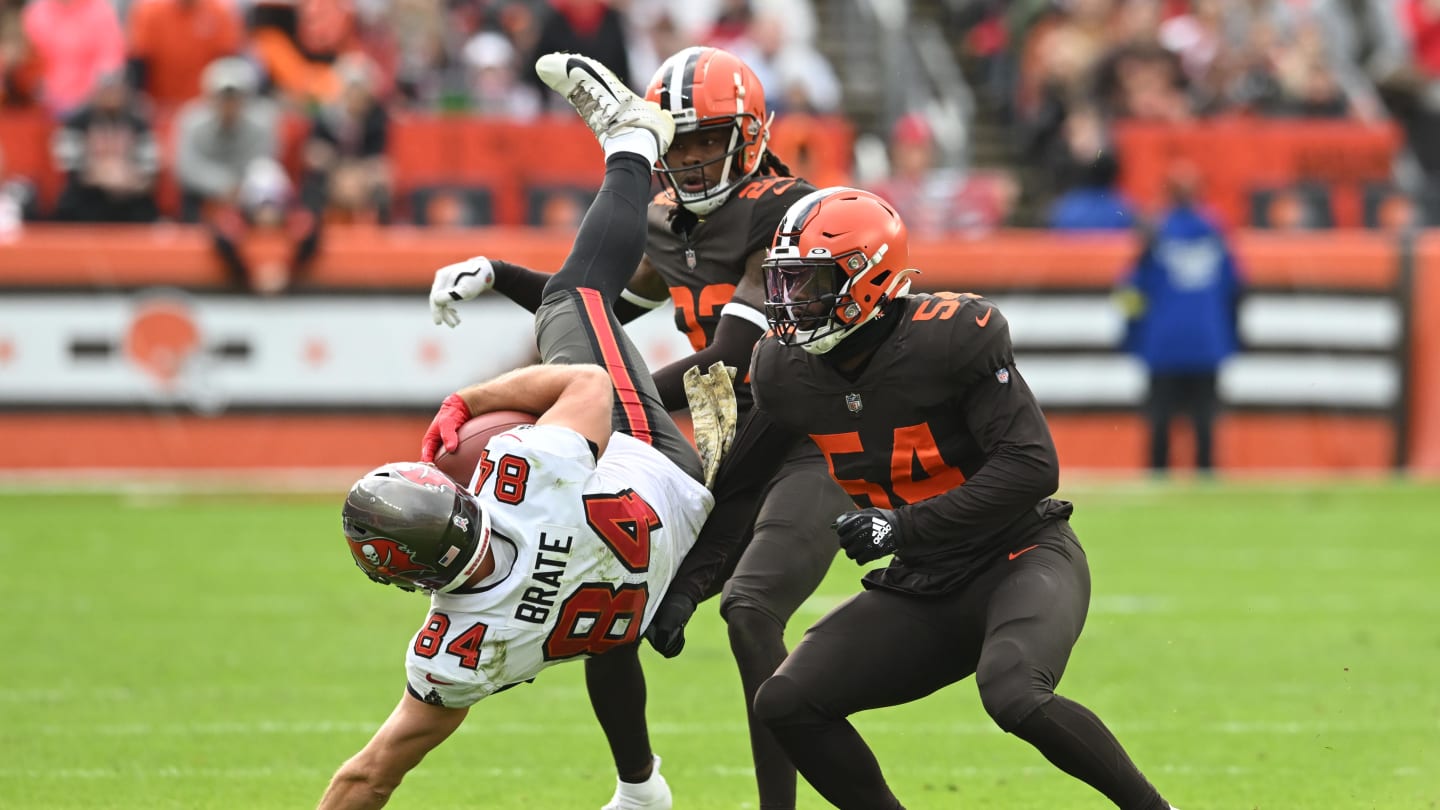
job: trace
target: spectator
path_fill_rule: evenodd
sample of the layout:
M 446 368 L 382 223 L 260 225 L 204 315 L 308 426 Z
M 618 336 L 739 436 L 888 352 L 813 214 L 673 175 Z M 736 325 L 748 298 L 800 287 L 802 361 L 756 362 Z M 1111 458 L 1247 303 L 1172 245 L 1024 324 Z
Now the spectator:
M 154 193 L 158 162 L 158 149 L 148 120 L 137 108 L 120 71 L 101 77 L 90 103 L 71 115 L 53 137 L 53 151 L 56 165 L 66 175 L 66 183 L 55 211 L 56 219 L 75 222 L 151 222 L 158 217 Z
M 754 68 L 766 90 L 767 98 L 774 98 L 779 103 L 772 105 L 780 114 L 793 111 L 824 114 L 835 111 L 840 105 L 841 89 L 838 77 L 828 61 L 809 42 L 790 37 L 785 20 L 776 13 L 767 12 L 754 15 L 744 36 L 734 41 L 735 53 Z
M 251 64 L 237 57 L 226 57 L 209 63 L 199 82 L 206 95 L 188 103 L 182 108 L 177 122 L 175 172 L 180 184 L 182 212 L 186 222 L 198 222 L 206 206 L 234 204 L 247 169 L 254 160 L 276 157 L 279 123 L 274 107 L 268 102 L 255 96 L 257 80 Z
M 1346 94 L 1328 59 L 1322 30 L 1317 24 L 1308 23 L 1299 27 L 1294 38 L 1275 60 L 1276 75 L 1281 93 L 1277 103 L 1266 111 L 1270 115 L 1321 118 L 1340 118 L 1349 116 L 1351 112 L 1350 98 Z
M 24 31 L 41 64 L 42 96 L 45 106 L 59 119 L 83 105 L 90 98 L 100 77 L 123 68 L 125 57 L 124 36 L 114 9 L 109 0 L 31 0 L 22 13 Z
M 33 183 L 25 176 L 7 174 L 3 148 L 0 148 L 0 241 L 6 241 L 15 237 L 20 232 L 23 221 L 35 218 L 36 191 Z
M 426 107 L 443 106 L 451 90 L 448 38 L 451 33 L 447 24 L 445 5 L 441 0 L 397 0 L 390 4 L 383 21 L 395 51 L 394 75 L 397 92 L 410 103 Z
M 308 267 L 318 251 L 322 225 L 319 217 L 299 201 L 283 167 L 272 158 L 258 158 L 248 165 L 233 204 L 217 208 L 208 225 L 216 248 L 235 286 L 268 295 L 281 292 L 296 282 Z
M 278 120 L 273 104 L 255 96 L 258 79 L 252 66 L 241 58 L 227 56 L 208 65 L 200 81 L 205 95 L 186 104 L 179 113 L 176 170 L 182 193 L 182 214 L 186 222 L 205 222 L 234 285 L 272 294 L 287 287 L 315 254 L 319 237 L 318 218 L 301 204 L 285 172 L 276 159 Z M 267 254 L 258 258 L 246 255 L 253 247 Z
M 548 14 L 541 23 L 538 38 L 524 63 L 531 66 L 540 55 L 557 51 L 583 54 L 604 64 L 626 85 L 635 87 L 626 46 L 626 26 L 622 14 L 605 0 L 549 0 Z M 540 80 L 533 70 L 526 70 L 525 75 L 544 105 L 552 99 L 557 103 L 562 103 Z
M 1145 412 L 1150 428 L 1150 467 L 1161 474 L 1170 466 L 1169 439 L 1171 423 L 1178 413 L 1188 414 L 1194 427 L 1197 469 L 1207 475 L 1213 468 L 1213 431 L 1219 408 L 1217 379 L 1221 366 L 1238 348 L 1237 313 L 1242 283 L 1232 254 L 1218 228 L 1197 209 L 1194 198 L 1197 183 L 1195 170 L 1189 166 L 1175 169 L 1168 181 L 1173 207 L 1162 218 L 1117 295 L 1128 319 L 1125 346 L 1142 360 L 1149 371 L 1149 392 Z
M 353 55 L 337 61 L 336 70 L 342 81 L 343 91 L 339 100 L 318 109 L 312 120 L 310 137 L 305 148 L 307 176 L 303 202 L 314 211 L 323 211 L 326 220 L 356 222 L 385 222 L 389 219 L 391 182 L 387 157 L 389 117 L 373 93 L 374 75 L 373 66 L 365 56 Z
M 41 78 L 40 62 L 26 37 L 22 21 L 20 0 L 0 0 L 0 106 L 9 107 L 27 106 L 33 103 L 38 95 Z
M 347 0 L 262 0 L 254 6 L 251 42 L 254 54 L 269 80 L 280 93 L 301 105 L 329 102 L 337 98 L 342 90 L 341 79 L 333 69 L 333 64 L 341 55 L 358 49 L 357 24 L 354 8 Z
M 200 95 L 200 77 L 204 67 L 219 58 L 237 53 L 242 43 L 243 32 L 235 8 L 226 0 L 139 0 L 131 9 L 129 20 L 129 54 L 128 67 L 132 86 L 145 93 L 161 114 L 176 109 L 185 102 Z
M 1118 188 L 1119 164 L 1116 158 L 1115 149 L 1100 117 L 1094 110 L 1089 109 L 1073 113 L 1066 122 L 1064 144 L 1066 151 L 1063 165 L 1054 168 L 1068 189 L 1055 202 L 1050 211 L 1049 227 L 1059 230 L 1079 231 L 1130 229 L 1135 223 L 1135 212 L 1132 203 Z
M 1004 223 L 1012 209 L 1016 190 L 1010 177 L 999 173 L 967 172 L 936 166 L 936 149 L 931 128 L 922 114 L 912 112 L 902 117 L 892 129 L 890 142 L 891 172 L 889 177 L 876 183 L 872 190 L 895 207 L 907 224 L 912 236 L 933 237 L 960 234 L 976 235 L 991 231 Z
M 472 38 L 465 46 L 463 56 L 467 70 L 467 83 L 471 111 L 483 116 L 497 116 L 523 120 L 534 118 L 540 111 L 539 99 L 521 83 L 517 69 L 515 48 L 504 35 L 493 31 L 483 31 Z

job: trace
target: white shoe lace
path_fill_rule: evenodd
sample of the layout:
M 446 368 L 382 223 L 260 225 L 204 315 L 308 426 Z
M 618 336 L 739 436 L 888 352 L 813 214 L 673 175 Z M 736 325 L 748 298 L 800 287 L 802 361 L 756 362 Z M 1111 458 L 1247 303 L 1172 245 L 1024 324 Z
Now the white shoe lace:
M 591 128 L 599 134 L 615 119 L 621 108 L 620 100 L 616 98 L 601 86 L 599 82 L 581 80 L 566 98 Z

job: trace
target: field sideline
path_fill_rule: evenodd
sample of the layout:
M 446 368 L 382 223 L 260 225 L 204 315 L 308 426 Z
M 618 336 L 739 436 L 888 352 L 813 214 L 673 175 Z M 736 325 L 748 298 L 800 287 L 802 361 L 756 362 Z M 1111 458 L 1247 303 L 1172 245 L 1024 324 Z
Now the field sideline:
M 0 628 L 0 808 L 300 808 L 314 805 L 335 767 L 363 744 L 401 694 L 403 650 L 425 611 L 424 598 L 369 584 L 350 563 L 338 530 L 339 495 L 176 494 L 149 488 L 128 494 L 0 492 L 3 624 Z M 1089 483 L 1063 492 L 1078 503 L 1074 523 L 1091 559 L 1095 595 L 1088 624 L 1060 690 L 1104 717 L 1146 773 L 1181 810 L 1426 810 L 1440 801 L 1440 484 L 1379 482 L 1245 483 L 1225 484 Z M 562 665 L 528 685 L 481 703 L 461 730 L 406 780 L 391 808 L 596 809 L 614 788 L 606 747 L 585 700 L 580 665 Z M 910 809 L 1102 810 L 1110 804 L 992 725 L 968 681 L 918 703 L 856 717 L 897 792 Z M 684 656 L 668 662 L 646 650 L 652 735 L 680 810 L 755 808 L 738 683 L 713 603 L 701 606 Z M 858 569 L 842 559 L 791 627 L 791 638 L 857 587 Z M 802 784 L 801 808 L 826 806 Z

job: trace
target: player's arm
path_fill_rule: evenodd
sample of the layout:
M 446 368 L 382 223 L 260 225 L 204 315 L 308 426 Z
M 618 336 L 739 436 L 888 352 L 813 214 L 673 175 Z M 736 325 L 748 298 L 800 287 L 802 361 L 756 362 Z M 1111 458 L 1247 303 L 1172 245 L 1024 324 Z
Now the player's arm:
M 596 456 L 602 455 L 610 437 L 614 390 L 608 372 L 600 366 L 591 364 L 550 364 L 529 366 L 509 372 L 486 382 L 464 388 L 452 395 L 462 401 L 469 415 L 500 410 L 516 410 L 539 415 L 536 424 L 564 427 L 575 431 L 596 447 Z
M 334 775 L 319 804 L 320 810 L 345 810 L 383 807 L 408 771 L 418 765 L 426 755 L 451 735 L 466 717 L 469 709 L 440 707 L 426 704 L 407 693 L 381 727 L 363 749 L 344 763 Z
M 668 410 L 683 410 L 688 407 L 682 379 L 685 371 L 694 366 L 707 370 L 715 361 L 737 368 L 736 380 L 745 380 L 748 375 L 753 348 L 767 327 L 763 307 L 765 293 L 763 272 L 761 268 L 765 252 L 761 250 L 751 254 L 747 260 L 745 271 L 730 300 L 723 308 L 713 338 L 705 348 L 655 371 L 653 375 L 659 395 Z
M 482 256 L 477 256 L 442 267 L 436 271 L 430 294 L 430 305 L 434 322 L 454 327 L 461 321 L 454 306 L 463 301 L 471 300 L 493 289 L 533 313 L 540 307 L 551 273 L 533 270 L 516 264 Z M 619 321 L 625 323 L 662 304 L 669 293 L 661 285 L 663 294 L 656 301 L 642 293 L 626 292 L 622 299 L 613 303 L 612 309 Z M 648 266 L 648 259 L 642 259 L 637 275 Z
M 1058 456 L 1043 413 L 1035 397 L 1015 367 L 1008 325 L 996 310 L 983 333 L 986 340 L 956 373 L 963 393 L 961 403 L 968 428 L 985 452 L 986 462 L 961 485 L 938 496 L 897 509 L 901 549 L 948 544 L 966 536 L 1006 524 L 1057 490 L 1059 473 Z
M 680 653 L 685 643 L 685 628 L 699 603 L 714 587 L 724 572 L 734 569 L 730 562 L 743 552 L 768 485 L 796 442 L 809 440 L 780 425 L 765 411 L 758 395 L 763 385 L 756 379 L 757 406 L 743 422 L 732 446 L 746 448 L 746 452 L 727 454 L 721 463 L 714 492 L 715 504 L 694 544 L 682 561 L 645 636 L 655 650 L 667 658 Z M 738 468 L 741 458 L 745 466 Z

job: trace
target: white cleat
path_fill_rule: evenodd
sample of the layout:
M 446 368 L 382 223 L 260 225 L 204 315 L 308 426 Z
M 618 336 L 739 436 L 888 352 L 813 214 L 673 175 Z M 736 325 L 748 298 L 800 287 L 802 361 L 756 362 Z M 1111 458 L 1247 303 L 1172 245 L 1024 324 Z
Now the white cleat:
M 654 764 L 651 776 L 643 783 L 629 783 L 617 780 L 617 788 L 610 801 L 600 810 L 672 810 L 672 798 L 669 786 L 659 771 L 661 760 L 658 755 L 654 757 Z
M 643 129 L 653 134 L 657 141 L 660 155 L 666 152 L 674 136 L 674 119 L 655 103 L 646 101 L 632 91 L 600 62 L 582 55 L 558 52 L 541 56 L 536 63 L 537 74 L 546 84 L 566 98 L 602 143 L 608 138 L 632 129 Z

